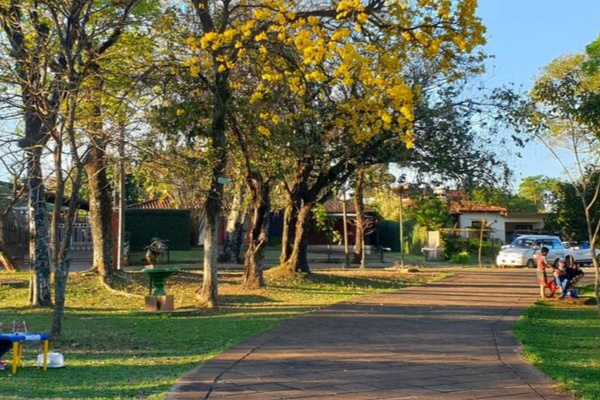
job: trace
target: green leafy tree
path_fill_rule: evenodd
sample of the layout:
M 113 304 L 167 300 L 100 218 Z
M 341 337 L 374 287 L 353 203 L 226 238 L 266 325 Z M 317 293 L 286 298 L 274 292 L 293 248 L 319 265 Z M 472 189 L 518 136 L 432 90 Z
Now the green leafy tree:
M 416 201 L 414 206 L 411 210 L 409 215 L 414 221 L 414 222 L 420 226 L 425 227 L 429 230 L 437 230 L 447 225 L 451 220 L 447 204 L 438 198 L 424 198 Z
M 508 107 L 512 112 L 506 117 L 516 129 L 545 146 L 554 156 L 557 163 L 561 166 L 576 197 L 569 199 L 569 195 L 565 195 L 565 201 L 577 201 L 584 216 L 585 228 L 590 245 L 590 255 L 593 261 L 595 274 L 595 296 L 600 299 L 600 267 L 595 255 L 600 229 L 600 225 L 595 212 L 600 195 L 600 181 L 597 177 L 597 172 L 600 168 L 599 140 L 600 126 L 599 122 L 589 111 L 590 99 L 594 99 L 600 92 L 600 82 L 597 76 L 586 70 L 585 56 L 581 54 L 558 57 L 547 66 L 536 80 L 527 100 L 510 93 L 504 94 Z M 574 161 L 571 166 L 559 152 L 568 152 Z M 576 218 L 573 214 L 558 220 L 564 223 L 566 218 Z M 600 300 L 597 310 L 600 321 Z
M 551 187 L 554 181 L 554 180 L 548 177 L 539 175 L 524 178 L 519 185 L 518 196 L 533 203 L 537 211 L 542 212 L 546 210 L 550 197 Z
M 505 189 L 487 186 L 485 187 L 477 187 L 472 189 L 469 195 L 471 200 L 475 203 L 506 208 L 510 212 L 516 212 L 533 213 L 537 212 L 537 207 L 533 201 L 520 195 L 516 195 Z
M 600 172 L 593 172 L 590 177 L 590 182 L 585 193 L 583 187 L 576 188 L 569 182 L 557 181 L 547 187 L 550 192 L 549 201 L 549 212 L 545 220 L 546 229 L 552 232 L 559 233 L 563 240 L 584 241 L 589 241 L 585 211 L 581 206 L 581 202 L 578 192 L 584 194 L 588 203 L 593 205 L 590 214 L 592 218 L 592 225 L 597 225 L 600 217 L 600 203 L 592 202 L 594 193 L 593 188 L 598 184 L 598 180 L 600 176 Z

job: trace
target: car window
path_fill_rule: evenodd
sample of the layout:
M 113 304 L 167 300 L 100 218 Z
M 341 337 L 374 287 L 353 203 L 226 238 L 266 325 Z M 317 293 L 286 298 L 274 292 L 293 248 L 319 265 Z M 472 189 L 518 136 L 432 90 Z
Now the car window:
M 552 240 L 543 240 L 542 243 L 543 243 L 542 245 L 543 247 L 547 247 L 549 250 L 554 249 L 554 245 Z
M 529 248 L 533 246 L 534 239 L 530 238 L 517 238 L 511 243 L 511 247 L 524 248 Z
M 558 240 L 557 239 L 553 239 L 553 245 L 555 249 L 562 249 L 563 247 L 562 243 Z

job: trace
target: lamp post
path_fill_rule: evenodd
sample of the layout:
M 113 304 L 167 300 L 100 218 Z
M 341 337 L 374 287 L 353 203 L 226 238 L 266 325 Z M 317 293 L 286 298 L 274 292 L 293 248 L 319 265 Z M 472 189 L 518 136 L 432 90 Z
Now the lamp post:
M 404 231 L 403 227 L 404 219 L 403 200 L 404 192 L 409 189 L 409 183 L 399 183 L 396 190 L 399 196 L 399 227 L 400 239 L 399 237 L 400 243 L 400 264 L 401 268 L 404 268 L 404 250 L 403 246 L 404 242 Z
M 117 270 L 123 270 L 124 247 L 125 233 L 124 234 L 125 226 L 125 194 L 126 186 L 125 179 L 125 126 L 123 122 L 120 128 L 119 155 L 119 186 L 118 211 L 119 209 L 118 218 L 118 232 L 117 251 L 118 255 L 117 260 Z

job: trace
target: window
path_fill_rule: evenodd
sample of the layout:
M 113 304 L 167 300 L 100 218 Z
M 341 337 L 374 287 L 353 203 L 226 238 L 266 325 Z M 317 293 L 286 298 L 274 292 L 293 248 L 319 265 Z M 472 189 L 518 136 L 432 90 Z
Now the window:
M 532 231 L 533 229 L 533 225 L 523 224 L 517 224 L 515 229 L 518 230 Z

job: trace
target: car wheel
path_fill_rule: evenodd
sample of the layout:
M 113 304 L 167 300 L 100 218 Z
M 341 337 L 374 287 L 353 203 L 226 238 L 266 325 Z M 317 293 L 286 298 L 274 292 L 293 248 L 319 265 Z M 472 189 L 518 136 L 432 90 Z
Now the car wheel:
M 529 268 L 535 268 L 535 263 L 533 259 L 529 259 L 526 264 L 526 267 Z

